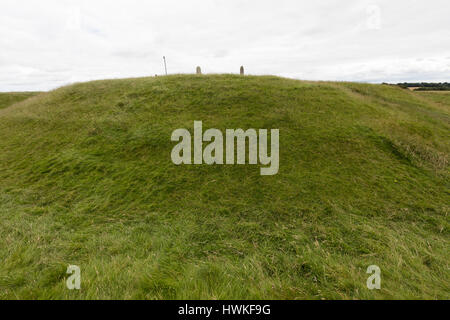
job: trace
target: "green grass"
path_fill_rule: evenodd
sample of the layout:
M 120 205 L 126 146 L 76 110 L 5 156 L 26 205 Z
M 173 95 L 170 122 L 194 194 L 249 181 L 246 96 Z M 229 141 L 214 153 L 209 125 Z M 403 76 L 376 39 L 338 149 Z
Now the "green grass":
M 29 98 L 38 94 L 38 92 L 16 92 L 6 93 L 0 92 L 0 109 L 2 109 L 10 106 L 14 104 L 25 100 Z
M 448 107 L 397 87 L 352 83 L 306 82 L 267 76 L 262 77 L 225 75 L 198 76 L 175 75 L 166 77 L 97 81 L 64 87 L 0 111 L 0 298 L 7 299 L 290 299 L 450 299 L 449 248 L 449 188 L 450 116 Z M 174 145 L 169 139 L 173 130 L 184 127 L 192 130 L 194 120 L 202 120 L 204 128 L 268 128 L 280 128 L 280 172 L 274 176 L 260 176 L 259 166 L 174 166 L 169 155 Z M 82 274 L 81 291 L 70 291 L 64 286 L 68 264 L 80 265 Z M 381 268 L 382 290 L 368 290 L 366 268 L 373 263 Z
M 447 113 L 450 109 L 450 91 L 415 91 L 414 93 L 436 103 L 445 106 L 447 109 Z

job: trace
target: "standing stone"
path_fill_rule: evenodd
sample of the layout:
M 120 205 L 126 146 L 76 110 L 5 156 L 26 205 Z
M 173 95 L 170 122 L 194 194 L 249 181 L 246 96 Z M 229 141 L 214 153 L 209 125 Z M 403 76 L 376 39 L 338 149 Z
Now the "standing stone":
M 196 69 L 196 74 L 199 75 L 201 75 L 202 74 L 201 69 L 200 65 L 199 67 L 198 65 Z
M 244 75 L 244 68 L 242 65 L 240 68 L 240 75 Z

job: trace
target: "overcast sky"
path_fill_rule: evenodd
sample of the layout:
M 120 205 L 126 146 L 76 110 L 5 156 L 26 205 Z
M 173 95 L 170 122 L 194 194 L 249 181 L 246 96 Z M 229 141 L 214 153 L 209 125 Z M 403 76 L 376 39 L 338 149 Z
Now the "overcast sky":
M 164 73 L 162 55 L 166 55 L 169 73 L 193 73 L 197 65 L 201 66 L 204 73 L 238 73 L 241 65 L 251 74 L 271 74 L 307 80 L 340 80 L 374 82 L 431 81 L 450 81 L 450 4 L 448 0 L 319 0 L 315 1 L 255 0 L 151 1 L 145 0 L 0 0 L 0 91 L 49 90 L 69 83 L 98 79 L 146 76 Z

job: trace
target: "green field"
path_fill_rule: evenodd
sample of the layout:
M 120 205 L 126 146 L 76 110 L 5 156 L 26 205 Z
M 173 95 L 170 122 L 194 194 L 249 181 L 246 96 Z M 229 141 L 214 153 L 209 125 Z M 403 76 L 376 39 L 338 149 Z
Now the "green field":
M 97 81 L 72 85 L 39 95 L 0 111 L 0 299 L 359 299 L 450 299 L 449 203 L 450 106 L 448 98 L 438 98 L 441 93 L 418 93 L 391 86 L 352 83 L 308 82 L 265 76 L 210 75 L 206 76 L 175 75 L 164 77 Z M 273 176 L 260 176 L 259 166 L 249 165 L 173 165 L 170 155 L 175 143 L 170 140 L 172 131 L 178 128 L 192 129 L 194 120 L 202 120 L 204 128 L 280 129 L 280 172 Z M 69 263 L 81 267 L 81 290 L 67 290 L 65 283 Z M 368 290 L 366 269 L 370 264 L 381 267 L 381 290 Z
M 7 107 L 11 105 L 27 99 L 38 94 L 38 92 L 20 92 L 4 93 L 0 92 L 0 109 L 6 108 Z
M 447 112 L 450 108 L 450 91 L 416 91 L 415 94 L 429 100 L 441 105 L 446 108 Z

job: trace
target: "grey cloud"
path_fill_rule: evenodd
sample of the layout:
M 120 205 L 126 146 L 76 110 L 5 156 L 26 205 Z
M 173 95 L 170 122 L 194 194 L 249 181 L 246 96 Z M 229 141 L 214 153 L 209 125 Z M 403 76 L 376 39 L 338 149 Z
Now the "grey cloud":
M 42 0 L 38 2 L 22 0 L 3 0 L 0 15 L 0 91 L 17 90 L 48 90 L 71 82 L 96 79 L 152 75 L 163 73 L 162 56 L 167 56 L 169 73 L 194 72 L 196 65 L 201 65 L 204 72 L 238 72 L 239 65 L 245 65 L 250 74 L 271 74 L 309 80 L 341 80 L 379 82 L 418 80 L 448 81 L 450 52 L 450 43 L 447 39 L 450 22 L 446 9 L 450 6 L 446 0 L 415 1 L 363 0 L 306 2 L 294 0 L 261 0 L 257 2 L 234 0 L 201 1 L 157 0 L 148 1 L 132 0 Z

